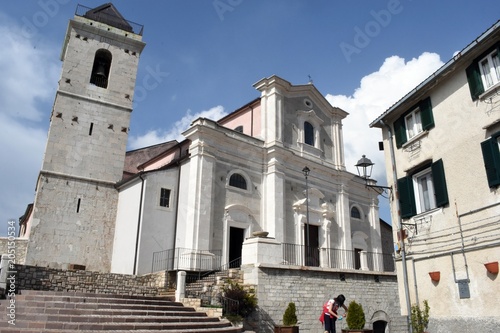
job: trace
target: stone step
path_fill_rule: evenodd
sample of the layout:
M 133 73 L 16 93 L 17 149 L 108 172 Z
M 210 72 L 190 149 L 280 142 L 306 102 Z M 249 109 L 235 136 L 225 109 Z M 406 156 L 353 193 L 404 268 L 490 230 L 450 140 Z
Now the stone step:
M 206 332 L 237 333 L 241 332 L 241 328 L 234 327 L 226 320 L 210 317 L 201 312 L 196 312 L 193 308 L 185 307 L 180 303 L 175 301 L 170 297 L 148 297 L 121 295 L 66 292 L 53 292 L 24 290 L 10 299 L 1 300 L 0 305 L 2 317 L 0 321 L 0 332 L 4 333 L 77 332 L 152 332 L 176 332 L 180 333 L 195 332 Z M 15 327 L 8 316 L 10 311 L 8 307 L 13 301 L 15 305 Z
M 234 327 L 220 327 L 218 328 L 207 328 L 199 329 L 201 328 L 185 329 L 181 330 L 177 329 L 167 330 L 166 329 L 160 330 L 146 330 L 136 331 L 139 333 L 205 333 L 203 332 L 212 333 L 241 333 L 243 329 Z M 90 333 L 101 332 L 103 331 L 89 330 L 75 330 L 65 329 L 61 330 L 57 329 L 38 329 L 22 328 L 18 328 L 14 327 L 2 329 L 1 333 L 77 333 Z M 135 331 L 125 330 L 117 330 L 113 331 L 108 332 L 110 333 L 132 333 Z

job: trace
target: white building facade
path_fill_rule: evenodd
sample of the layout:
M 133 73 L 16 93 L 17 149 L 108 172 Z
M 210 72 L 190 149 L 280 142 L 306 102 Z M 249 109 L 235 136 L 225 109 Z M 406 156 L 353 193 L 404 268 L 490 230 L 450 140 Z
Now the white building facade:
M 450 332 L 497 331 L 500 320 L 495 294 L 500 291 L 498 283 L 498 262 L 500 258 L 500 200 L 498 187 L 500 183 L 500 155 L 499 151 L 500 119 L 500 22 L 497 22 L 442 67 L 369 125 L 381 128 L 383 134 L 388 181 L 395 193 L 391 205 L 394 239 L 399 245 L 397 268 L 402 311 L 406 314 L 410 306 L 427 300 L 430 306 L 429 332 Z
M 171 258 L 170 264 L 180 269 L 213 269 L 220 265 L 239 265 L 244 241 L 259 232 L 266 232 L 268 237 L 289 246 L 288 260 L 285 248 L 283 261 L 294 261 L 290 264 L 329 267 L 342 256 L 345 269 L 358 269 L 383 270 L 383 263 L 377 193 L 365 187 L 362 179 L 345 170 L 342 131 L 342 120 L 348 115 L 345 111 L 331 106 L 312 84 L 295 86 L 277 76 L 261 79 L 254 86 L 262 95 L 221 120 L 197 119 L 183 134 L 187 139 L 152 157 L 148 156 L 141 161 L 136 173 L 119 185 L 119 198 L 112 271 L 124 273 L 143 273 L 166 268 L 152 263 Z M 122 213 L 122 209 L 135 207 L 133 213 Z M 137 238 L 137 246 L 133 249 L 129 243 Z M 306 180 L 303 170 L 306 166 L 310 170 Z M 369 253 L 370 260 L 362 259 L 362 253 Z

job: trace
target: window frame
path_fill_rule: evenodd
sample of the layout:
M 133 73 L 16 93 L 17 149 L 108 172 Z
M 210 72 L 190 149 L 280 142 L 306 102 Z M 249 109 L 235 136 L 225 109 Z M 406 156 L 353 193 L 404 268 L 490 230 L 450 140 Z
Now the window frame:
M 399 117 L 393 124 L 394 131 L 396 142 L 396 146 L 398 149 L 400 148 L 409 141 L 416 138 L 420 134 L 433 128 L 435 125 L 433 117 L 433 110 L 430 96 L 422 100 L 421 100 L 410 108 Z M 409 138 L 409 133 L 407 121 L 407 117 L 413 114 L 417 114 L 417 110 L 420 118 L 420 124 L 421 130 L 417 133 L 410 137 Z
M 408 140 L 410 140 L 419 134 L 423 131 L 420 108 L 417 107 L 405 116 L 406 133 Z M 410 123 L 410 118 L 411 120 L 412 123 Z
M 432 163 L 427 163 L 413 172 L 404 177 L 398 179 L 397 184 L 399 195 L 399 200 L 401 215 L 402 218 L 410 218 L 418 214 L 426 213 L 438 208 L 443 207 L 449 204 L 445 173 L 442 158 Z M 434 202 L 428 209 L 422 209 L 422 206 L 418 179 L 428 174 L 430 173 L 432 181 L 432 194 Z
M 500 83 L 500 55 L 498 49 L 494 49 L 494 50 L 488 53 L 488 54 L 478 61 L 480 74 L 484 89 L 486 91 L 493 87 L 499 83 Z M 488 65 L 488 72 L 485 72 L 485 69 L 483 65 L 485 61 Z M 489 77 L 490 80 L 486 79 Z
M 232 187 L 247 191 L 248 189 L 248 183 L 246 179 L 241 173 L 235 172 L 230 175 L 228 183 L 229 186 Z M 243 187 L 237 185 L 241 185 L 242 184 L 245 186 Z
M 352 207 L 351 208 L 350 213 L 350 217 L 352 218 L 361 220 L 362 218 L 361 210 L 358 207 L 354 206 Z M 355 210 L 357 212 L 358 216 L 352 216 L 355 215 L 353 212 Z
M 416 212 L 418 214 L 437 208 L 436 204 L 432 172 L 430 165 L 429 167 L 413 175 L 412 175 Z M 425 190 L 422 189 L 424 184 L 427 188 L 428 195 L 425 195 Z M 426 202 L 429 205 L 426 209 Z
M 311 146 L 316 147 L 316 131 L 315 127 L 312 123 L 308 121 L 304 121 L 304 135 L 303 142 Z
M 164 209 L 168 209 L 171 208 L 171 204 L 172 190 L 168 188 L 164 187 L 160 187 L 160 193 L 159 197 L 158 206 Z M 167 197 L 163 195 L 163 193 L 164 191 L 168 191 L 168 195 Z M 166 205 L 163 205 L 162 202 L 165 201 L 166 199 Z
M 498 66 L 500 66 L 500 42 L 494 46 L 490 48 L 485 52 L 475 59 L 472 62 L 465 70 L 471 96 L 472 100 L 476 101 L 483 98 L 482 96 L 485 92 L 492 91 L 496 87 L 500 86 L 500 68 L 498 68 L 497 77 L 498 80 L 497 83 L 487 87 L 486 86 L 483 75 L 484 71 L 481 67 L 481 62 L 489 58 L 492 63 L 493 63 L 492 55 L 496 52 Z

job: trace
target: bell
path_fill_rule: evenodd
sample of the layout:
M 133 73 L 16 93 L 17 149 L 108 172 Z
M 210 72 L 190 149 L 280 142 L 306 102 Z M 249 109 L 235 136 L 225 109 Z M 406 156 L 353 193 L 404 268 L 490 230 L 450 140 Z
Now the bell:
M 97 76 L 101 77 L 106 78 L 106 72 L 104 64 L 100 63 L 99 62 L 96 72 L 96 76 Z

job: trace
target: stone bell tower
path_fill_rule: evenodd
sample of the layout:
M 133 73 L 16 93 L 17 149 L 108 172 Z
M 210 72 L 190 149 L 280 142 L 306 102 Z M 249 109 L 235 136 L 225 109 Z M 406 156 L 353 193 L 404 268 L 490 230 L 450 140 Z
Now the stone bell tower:
M 139 57 L 145 45 L 142 41 L 142 26 L 125 20 L 111 3 L 91 9 L 79 5 L 74 18 L 69 22 L 61 55 L 62 72 L 50 120 L 50 126 L 42 168 L 38 179 L 30 234 L 25 264 L 63 268 L 73 264 L 83 266 L 88 270 L 107 272 L 110 268 L 118 195 L 114 185 L 122 176 Z

